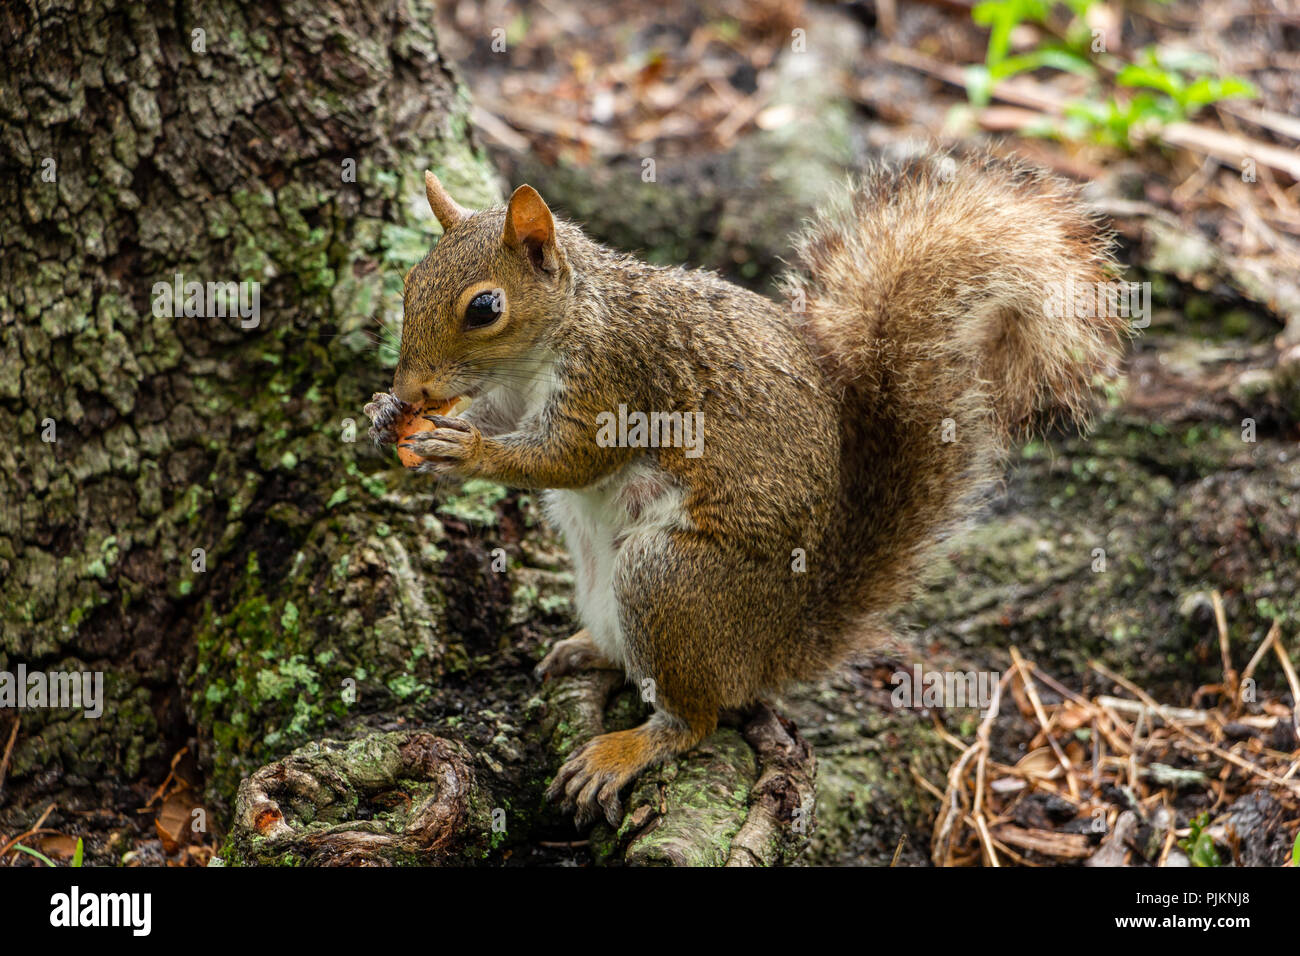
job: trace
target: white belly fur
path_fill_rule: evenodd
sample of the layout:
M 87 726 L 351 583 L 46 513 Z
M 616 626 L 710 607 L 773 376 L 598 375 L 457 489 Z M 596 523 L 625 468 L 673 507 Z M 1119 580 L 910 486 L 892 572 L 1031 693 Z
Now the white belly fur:
M 597 484 L 580 490 L 554 489 L 542 493 L 547 517 L 562 533 L 574 563 L 577 616 L 605 657 L 630 671 L 614 587 L 619 569 L 620 554 L 656 546 L 668 530 L 690 528 L 684 492 L 651 458 L 639 458 Z M 552 355 L 542 354 L 528 367 L 516 370 L 512 377 L 486 390 L 464 415 L 490 435 L 534 425 L 559 384 Z
M 544 496 L 548 519 L 562 531 L 574 564 L 577 616 L 604 656 L 630 671 L 614 585 L 619 569 L 619 558 L 634 546 L 639 550 L 659 542 L 650 539 L 663 538 L 669 530 L 689 528 L 689 518 L 684 505 L 684 492 L 651 460 L 639 459 L 598 484 L 581 490 L 548 490 Z

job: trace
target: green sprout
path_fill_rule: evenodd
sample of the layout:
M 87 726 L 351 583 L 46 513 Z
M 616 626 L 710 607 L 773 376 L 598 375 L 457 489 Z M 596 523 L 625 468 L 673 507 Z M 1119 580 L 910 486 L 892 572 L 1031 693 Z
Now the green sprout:
M 1190 823 L 1190 833 L 1187 837 L 1179 841 L 1179 845 L 1188 855 L 1194 867 L 1217 867 L 1222 864 L 1212 837 L 1206 830 L 1209 822 L 1209 813 L 1203 813 Z
M 978 108 L 989 104 L 995 83 L 1017 74 L 1048 68 L 1084 76 L 1094 81 L 1094 95 L 1067 103 L 1064 108 L 1065 123 L 1060 129 L 1044 124 L 1026 131 L 1033 135 L 1055 135 L 1127 149 L 1158 134 L 1167 125 L 1189 119 L 1206 106 L 1226 100 L 1258 97 L 1256 87 L 1241 77 L 1206 75 L 1216 67 L 1213 59 L 1201 53 L 1148 46 L 1139 52 L 1136 63 L 1115 63 L 1113 56 L 1104 64 L 1115 73 L 1115 85 L 1134 91 L 1122 98 L 1103 94 L 1097 83 L 1104 51 L 1095 47 L 1087 20 L 1088 11 L 1101 0 L 1066 0 L 1071 18 L 1062 38 L 1045 40 L 1025 53 L 1011 53 L 1011 37 L 1018 25 L 1030 23 L 1046 26 L 1054 4 L 1049 0 L 984 0 L 973 8 L 972 21 L 990 29 L 985 63 L 967 67 L 964 76 L 969 101 Z

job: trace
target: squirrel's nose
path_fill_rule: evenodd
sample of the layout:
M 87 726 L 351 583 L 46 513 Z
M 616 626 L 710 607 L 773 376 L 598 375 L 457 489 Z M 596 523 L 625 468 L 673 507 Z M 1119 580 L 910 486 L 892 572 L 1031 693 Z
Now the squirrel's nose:
M 409 404 L 421 404 L 433 399 L 439 399 L 443 397 L 441 393 L 441 385 L 435 380 L 431 378 L 421 378 L 415 379 L 395 378 L 392 390 L 399 400 Z
M 409 404 L 417 404 L 425 400 L 427 396 L 427 383 L 420 383 L 394 382 L 392 392 L 402 401 Z

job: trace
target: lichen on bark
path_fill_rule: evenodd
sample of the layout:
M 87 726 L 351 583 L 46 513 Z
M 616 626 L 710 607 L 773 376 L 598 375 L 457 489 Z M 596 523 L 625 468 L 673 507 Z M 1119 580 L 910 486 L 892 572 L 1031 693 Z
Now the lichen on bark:
M 473 659 L 446 620 L 445 567 L 481 546 L 444 533 L 433 495 L 401 475 L 365 443 L 361 405 L 389 374 L 371 338 L 400 314 L 401 275 L 435 240 L 438 228 L 423 211 L 423 170 L 432 166 L 475 202 L 497 198 L 499 185 L 468 133 L 465 94 L 437 50 L 431 4 L 416 0 L 376 4 L 276 2 L 256 5 L 11 5 L 0 16 L 4 173 L 0 278 L 0 427 L 14 437 L 0 449 L 0 665 L 107 671 L 104 718 L 84 723 L 54 711 L 26 713 L 5 786 L 11 807 L 83 787 L 120 806 L 122 777 L 156 774 L 187 737 L 196 737 L 216 807 L 232 798 L 238 778 L 265 760 L 387 701 L 408 701 L 448 669 Z M 260 313 L 249 328 L 234 318 L 158 314 L 153 285 L 182 281 L 259 283 Z M 354 681 L 361 705 L 342 700 Z

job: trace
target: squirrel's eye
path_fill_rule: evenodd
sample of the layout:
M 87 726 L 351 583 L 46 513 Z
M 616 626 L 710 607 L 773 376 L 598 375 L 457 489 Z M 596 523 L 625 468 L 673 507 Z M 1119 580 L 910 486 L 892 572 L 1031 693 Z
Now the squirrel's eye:
M 465 311 L 465 328 L 470 329 L 481 328 L 491 324 L 498 320 L 502 314 L 502 297 L 498 291 L 494 290 L 478 294 L 470 301 Z

